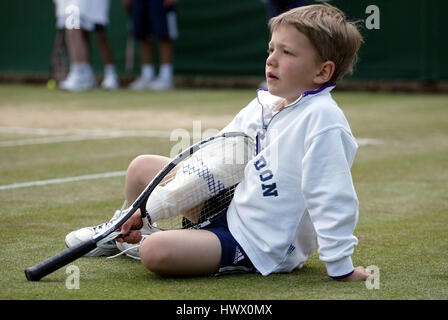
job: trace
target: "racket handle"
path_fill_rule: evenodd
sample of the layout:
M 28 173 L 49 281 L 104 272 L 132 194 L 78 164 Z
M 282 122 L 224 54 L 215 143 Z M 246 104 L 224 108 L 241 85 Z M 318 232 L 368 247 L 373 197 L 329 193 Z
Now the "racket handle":
M 86 254 L 96 247 L 96 242 L 92 239 L 78 244 L 72 247 L 68 248 L 52 257 L 32 267 L 26 269 L 25 272 L 26 278 L 30 281 L 38 281 L 45 276 L 53 272 Z

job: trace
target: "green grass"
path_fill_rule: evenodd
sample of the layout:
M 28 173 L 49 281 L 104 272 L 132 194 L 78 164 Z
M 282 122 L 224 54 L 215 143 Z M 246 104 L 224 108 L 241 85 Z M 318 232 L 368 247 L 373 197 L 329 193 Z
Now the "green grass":
M 123 202 L 124 177 L 109 178 L 18 189 L 0 190 L 0 299 L 219 299 L 299 300 L 304 299 L 448 299 L 448 96 L 420 94 L 340 93 L 336 91 L 334 97 L 344 111 L 356 137 L 380 139 L 381 144 L 360 146 L 352 171 L 360 203 L 360 217 L 355 234 L 360 239 L 353 258 L 354 264 L 366 266 L 374 265 L 380 268 L 380 290 L 368 290 L 364 282 L 340 283 L 328 278 L 324 264 L 315 253 L 301 269 L 288 274 L 276 274 L 265 277 L 256 274 L 231 276 L 164 279 L 149 272 L 137 261 L 124 257 L 108 260 L 101 258 L 82 258 L 72 263 L 80 268 L 80 290 L 66 289 L 67 274 L 64 267 L 36 283 L 25 280 L 24 269 L 51 256 L 64 248 L 64 237 L 70 230 L 106 221 Z M 85 93 L 72 94 L 36 86 L 18 86 L 1 85 L 0 90 L 0 127 L 65 128 L 49 120 L 55 114 L 63 118 L 69 128 L 91 128 L 85 121 L 98 112 L 111 117 L 111 126 L 123 130 L 146 130 L 162 127 L 166 130 L 183 128 L 191 132 L 192 120 L 213 119 L 217 122 L 203 123 L 203 129 L 227 120 L 254 97 L 255 90 L 179 90 L 160 93 L 119 91 L 110 93 L 97 90 Z M 7 147 L 0 147 L 0 186 L 14 183 L 123 170 L 136 155 L 143 153 L 168 154 L 175 141 L 159 138 L 141 137 L 121 138 Z M 147 121 L 162 114 L 176 114 L 184 121 L 182 127 L 154 120 L 154 126 L 136 122 L 121 122 L 111 116 L 120 112 L 124 115 L 144 115 Z M 41 137 L 30 134 L 0 132 L 0 142 Z M 83 114 L 69 122 L 71 115 Z M 102 124 L 97 129 L 110 129 Z

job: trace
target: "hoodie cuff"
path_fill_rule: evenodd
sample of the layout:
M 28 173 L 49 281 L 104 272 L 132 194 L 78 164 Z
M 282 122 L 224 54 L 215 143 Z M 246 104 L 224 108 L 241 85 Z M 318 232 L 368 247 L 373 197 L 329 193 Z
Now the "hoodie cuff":
M 334 279 L 339 279 L 348 276 L 354 272 L 354 267 L 350 256 L 349 256 L 334 262 L 327 262 L 326 265 L 328 275 Z

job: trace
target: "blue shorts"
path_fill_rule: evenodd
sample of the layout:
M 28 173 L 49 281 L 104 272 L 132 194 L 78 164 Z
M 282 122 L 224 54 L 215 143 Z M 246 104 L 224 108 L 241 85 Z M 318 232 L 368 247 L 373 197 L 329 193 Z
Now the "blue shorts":
M 256 271 L 252 263 L 242 248 L 235 239 L 229 230 L 227 222 L 227 215 L 224 214 L 204 229 L 214 233 L 220 241 L 222 250 L 220 267 L 218 271 L 215 275 L 218 275 L 230 273 L 246 273 Z
M 134 37 L 139 40 L 143 40 L 147 38 L 154 37 L 158 39 L 170 39 L 174 40 L 177 36 L 177 24 L 176 13 L 173 7 L 165 7 L 162 0 L 132 0 L 132 16 Z

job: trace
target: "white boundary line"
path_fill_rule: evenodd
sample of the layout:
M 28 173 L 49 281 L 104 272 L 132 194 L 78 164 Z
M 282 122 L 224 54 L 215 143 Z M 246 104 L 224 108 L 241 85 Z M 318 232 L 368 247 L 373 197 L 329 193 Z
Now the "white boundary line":
M 126 173 L 126 171 L 113 171 L 115 172 L 110 172 L 98 174 L 94 174 L 78 176 L 74 177 L 61 178 L 45 180 L 35 181 L 29 182 L 17 183 L 6 185 L 0 186 L 0 190 L 5 190 L 21 188 L 28 187 L 40 186 L 54 184 L 58 184 L 62 183 L 79 181 L 86 180 L 106 178 L 113 177 L 124 176 Z
M 100 136 L 78 135 L 73 136 L 52 137 L 44 138 L 25 139 L 21 140 L 0 141 L 0 147 L 11 147 L 29 145 L 48 144 L 52 143 L 69 142 L 78 141 L 93 140 L 106 139 L 117 138 L 110 136 Z
M 357 138 L 356 140 L 359 146 L 376 145 L 381 144 L 382 142 L 382 141 L 378 139 L 368 138 Z
M 33 145 L 54 143 L 78 141 L 121 138 L 124 137 L 146 137 L 171 138 L 171 132 L 153 130 L 147 131 L 125 130 L 98 130 L 76 129 L 52 129 L 38 128 L 16 127 L 0 127 L 0 133 L 24 134 L 39 135 L 52 135 L 57 137 L 34 138 L 18 140 L 0 141 L 0 147 L 9 147 L 29 145 Z M 368 138 L 358 138 L 357 142 L 359 146 L 376 145 L 381 143 L 381 140 Z
M 54 135 L 77 134 L 110 135 L 148 135 L 161 136 L 163 137 L 171 135 L 168 131 L 154 130 L 111 130 L 89 129 L 56 129 L 38 128 L 20 127 L 16 127 L 0 126 L 0 132 L 9 133 L 27 134 L 44 135 Z
M 52 135 L 57 137 L 34 138 L 18 140 L 0 141 L 0 147 L 8 147 L 43 144 L 78 141 L 101 139 L 110 139 L 126 137 L 147 137 L 170 138 L 171 133 L 166 131 L 155 131 L 157 130 L 143 131 L 130 130 L 128 131 L 106 130 L 92 130 L 74 129 L 70 130 L 58 129 L 31 128 L 19 127 L 0 127 L 0 133 L 26 134 L 39 135 Z

